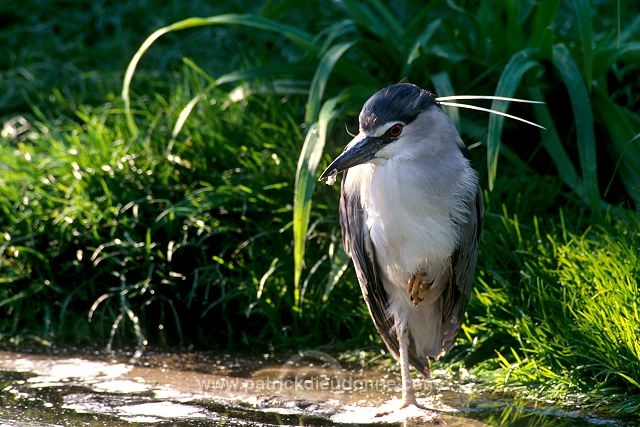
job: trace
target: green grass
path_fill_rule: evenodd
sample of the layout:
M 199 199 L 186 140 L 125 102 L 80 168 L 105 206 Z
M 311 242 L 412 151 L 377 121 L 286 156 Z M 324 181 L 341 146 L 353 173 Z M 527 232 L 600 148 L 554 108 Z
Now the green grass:
M 493 351 L 497 352 L 497 359 L 484 361 L 475 368 L 481 376 L 488 365 L 495 369 L 494 362 L 499 362 L 500 370 L 491 372 L 492 380 L 507 388 L 519 387 L 532 395 L 545 399 L 560 398 L 569 391 L 584 393 L 585 402 L 594 397 L 617 396 L 612 405 L 618 411 L 632 413 L 640 412 L 640 319 L 637 282 L 640 278 L 640 263 L 636 249 L 640 241 L 640 224 L 637 218 L 622 220 L 605 219 L 592 221 L 592 225 L 577 232 L 573 229 L 577 225 L 564 223 L 563 210 L 559 219 L 550 222 L 537 216 L 521 224 L 517 215 L 509 215 L 505 207 L 502 216 L 490 218 L 483 243 L 481 268 L 466 333 L 474 342 L 471 352 Z
M 289 107 L 287 100 L 253 100 L 244 105 L 227 101 L 222 93 L 212 93 L 195 106 L 181 132 L 172 139 L 171 130 L 184 104 L 207 83 L 186 71 L 185 80 L 173 88 L 171 100 L 155 96 L 155 111 L 145 111 L 152 126 L 143 139 L 128 139 L 126 121 L 113 106 L 76 110 L 76 121 L 48 119 L 36 122 L 20 143 L 2 148 L 2 209 L 10 215 L 2 223 L 5 233 L 2 270 L 7 278 L 2 301 L 11 307 L 13 321 L 8 332 L 84 341 L 95 337 L 108 338 L 114 324 L 119 337 L 137 338 L 132 324 L 141 324 L 141 334 L 157 343 L 207 343 L 248 345 L 253 338 L 279 347 L 302 335 L 315 335 L 317 342 L 330 339 L 331 329 L 306 332 L 297 314 L 290 312 L 294 296 L 291 285 L 291 199 L 298 142 L 303 138 L 290 113 L 300 110 L 300 104 Z M 306 289 L 305 302 L 299 309 L 305 311 L 304 326 L 314 317 L 326 321 L 338 311 L 337 305 L 357 309 L 358 299 L 336 305 L 314 306 L 311 302 L 322 297 L 324 286 Z M 337 245 L 339 237 L 326 231 L 326 223 L 313 240 L 319 248 L 311 252 L 329 266 L 332 258 L 320 254 Z M 342 289 L 356 291 L 353 284 Z
M 638 43 L 632 37 L 639 24 L 633 13 L 623 13 L 619 35 L 615 17 L 599 3 L 497 2 L 490 8 L 470 2 L 434 2 L 422 9 L 412 3 L 393 11 L 380 3 L 337 2 L 315 14 L 284 0 L 246 9 L 240 1 L 216 7 L 173 1 L 162 7 L 143 0 L 120 5 L 98 3 L 67 9 L 36 2 L 29 7 L 0 9 L 0 22 L 18 22 L 0 29 L 0 43 L 11 48 L 0 64 L 0 118 L 4 127 L 0 145 L 0 346 L 39 342 L 240 349 L 260 351 L 327 346 L 333 351 L 348 348 L 382 349 L 343 251 L 337 219 L 338 187 L 315 186 L 316 171 L 350 139 L 343 126 L 353 130 L 362 100 L 383 85 L 406 77 L 441 93 L 511 94 L 548 101 L 546 106 L 511 111 L 548 126 L 546 133 L 467 111 L 451 112 L 468 145 L 484 142 L 470 153 L 487 189 L 487 215 L 474 294 L 469 305 L 467 326 L 453 351 L 440 366 L 468 370 L 485 389 L 515 391 L 523 398 L 558 399 L 560 404 L 597 406 L 627 414 L 640 414 L 640 324 L 638 299 L 640 226 L 637 214 L 638 135 L 640 128 L 637 116 Z M 252 14 L 184 23 L 191 24 L 241 22 L 275 32 L 229 24 L 165 34 L 148 49 L 131 76 L 129 117 L 120 95 L 127 62 L 151 31 L 185 18 L 240 12 Z

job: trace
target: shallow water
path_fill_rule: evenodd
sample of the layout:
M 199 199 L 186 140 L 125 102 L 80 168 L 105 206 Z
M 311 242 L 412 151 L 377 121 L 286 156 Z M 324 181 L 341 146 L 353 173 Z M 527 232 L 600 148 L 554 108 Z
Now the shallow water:
M 188 426 L 229 425 L 255 425 L 424 424 L 458 426 L 512 425 L 531 426 L 633 425 L 627 420 L 618 420 L 587 412 L 562 410 L 529 402 L 515 402 L 507 396 L 474 393 L 471 385 L 453 384 L 442 379 L 415 380 L 419 403 L 431 410 L 394 410 L 399 403 L 400 385 L 397 373 L 386 372 L 382 367 L 345 367 L 326 353 L 308 351 L 284 360 L 268 355 L 261 357 L 240 357 L 199 353 L 149 353 L 132 363 L 123 358 L 108 358 L 99 355 L 67 356 L 48 356 L 0 351 L 0 425 L 29 425 L 34 426 L 67 425 L 106 426 L 127 425 L 184 425 Z

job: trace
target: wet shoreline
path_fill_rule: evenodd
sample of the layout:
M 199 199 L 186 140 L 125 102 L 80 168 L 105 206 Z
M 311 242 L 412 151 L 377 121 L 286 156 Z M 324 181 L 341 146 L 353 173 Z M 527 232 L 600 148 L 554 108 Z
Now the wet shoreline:
M 585 412 L 511 402 L 508 396 L 476 393 L 470 385 L 452 383 L 436 375 L 434 380 L 418 379 L 415 383 L 420 403 L 431 411 L 397 411 L 400 383 L 396 373 L 377 365 L 364 367 L 344 366 L 329 354 L 316 351 L 302 352 L 286 359 L 270 355 L 241 357 L 228 354 L 151 352 L 132 363 L 123 354 L 113 359 L 96 353 L 87 355 L 45 355 L 0 351 L 0 398 L 3 403 L 0 413 L 0 422 L 9 425 L 27 420 L 36 425 L 53 425 L 61 422 L 94 425 L 138 425 L 142 423 L 154 425 L 271 425 L 275 424 L 294 425 L 376 424 L 399 425 L 405 418 L 415 423 L 480 426 L 500 424 L 510 420 L 521 425 L 534 425 L 545 421 L 560 425 L 632 425 L 622 421 Z

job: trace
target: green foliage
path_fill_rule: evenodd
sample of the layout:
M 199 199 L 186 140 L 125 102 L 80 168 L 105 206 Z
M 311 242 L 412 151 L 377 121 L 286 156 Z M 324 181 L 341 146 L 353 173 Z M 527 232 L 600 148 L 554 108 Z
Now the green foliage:
M 505 207 L 502 216 L 489 218 L 483 243 L 479 285 L 475 289 L 466 333 L 474 343 L 471 352 L 497 351 L 502 373 L 496 376 L 495 366 L 491 378 L 506 387 L 522 387 L 548 398 L 571 389 L 584 391 L 579 386 L 589 389 L 589 396 L 618 395 L 612 402 L 622 412 L 636 412 L 640 410 L 640 316 L 637 284 L 640 280 L 640 261 L 635 250 L 640 242 L 640 224 L 636 218 L 606 226 L 596 224 L 579 233 L 570 230 L 563 221 L 550 222 L 534 216 L 532 224 L 522 225 L 516 215 L 508 214 Z M 476 368 L 479 373 L 488 368 L 485 361 Z
M 84 108 L 76 113 L 76 120 L 40 118 L 16 145 L 2 145 L 1 209 L 8 214 L 3 218 L 2 269 L 5 285 L 0 293 L 0 308 L 7 312 L 3 332 L 29 334 L 65 340 L 86 340 L 92 336 L 133 338 L 143 345 L 148 337 L 154 343 L 210 343 L 248 345 L 251 338 L 281 346 L 301 336 L 316 336 L 318 341 L 330 340 L 332 328 L 309 330 L 289 313 L 295 297 L 290 285 L 292 252 L 290 199 L 300 130 L 290 115 L 301 107 L 277 100 L 234 103 L 218 92 L 210 92 L 191 108 L 189 120 L 171 134 L 171 126 L 184 111 L 180 107 L 196 93 L 201 93 L 207 82 L 187 72 L 187 79 L 174 89 L 170 99 L 155 96 L 154 110 L 137 109 L 151 125 L 143 139 L 130 139 L 125 119 L 109 105 L 95 109 Z M 305 289 L 306 299 L 300 305 L 308 319 L 344 318 L 337 306 L 360 310 L 353 285 L 340 288 L 338 306 L 312 304 L 323 296 L 324 288 Z M 319 258 L 337 243 L 337 236 L 317 226 L 313 256 Z M 329 273 L 332 257 L 326 257 L 317 275 Z M 352 332 L 355 337 L 370 331 L 354 324 Z M 249 333 L 235 325 L 244 324 Z M 338 321 L 334 328 L 346 327 Z
M 287 0 L 267 2 L 253 10 L 241 2 L 217 6 L 139 0 L 101 10 L 101 2 L 72 11 L 61 8 L 11 8 L 0 14 L 25 24 L 0 29 L 0 42 L 11 52 L 0 61 L 0 112 L 4 127 L 0 148 L 0 337 L 31 337 L 71 342 L 106 342 L 238 346 L 255 349 L 291 346 L 298 348 L 325 344 L 362 346 L 378 340 L 341 246 L 335 188 L 315 185 L 317 169 L 348 140 L 337 120 L 353 129 L 362 101 L 383 86 L 405 78 L 443 94 L 493 94 L 545 100 L 546 105 L 517 105 L 511 112 L 545 125 L 546 132 L 476 112 L 448 110 L 467 141 L 486 141 L 486 150 L 471 150 L 472 159 L 493 190 L 486 193 L 487 218 L 477 280 L 465 333 L 446 362 L 463 363 L 485 384 L 547 399 L 574 393 L 582 404 L 612 404 L 623 413 L 638 413 L 640 375 L 638 343 L 638 219 L 624 208 L 638 207 L 640 183 L 638 92 L 640 45 L 634 38 L 640 24 L 632 4 L 623 2 L 620 18 L 603 2 L 524 1 L 403 3 L 392 8 L 383 3 L 346 1 L 299 5 Z M 134 55 L 121 88 L 117 79 L 149 28 L 158 28 Z M 492 109 L 506 111 L 507 105 L 494 102 Z
M 305 117 L 309 132 L 315 131 L 322 102 L 335 103 L 335 98 L 325 101 L 323 94 L 330 78 L 336 81 L 336 88 L 342 80 L 359 91 L 342 97 L 341 103 L 346 105 L 345 113 L 353 113 L 366 97 L 384 85 L 405 78 L 427 87 L 432 80 L 450 82 L 450 87 L 469 93 L 494 92 L 497 96 L 533 95 L 553 106 L 557 104 L 558 89 L 563 88 L 568 94 L 574 117 L 547 113 L 544 106 L 538 114 L 543 126 L 560 135 L 546 138 L 543 145 L 554 164 L 558 175 L 586 205 L 599 210 L 604 202 L 597 170 L 609 181 L 620 178 L 626 189 L 626 199 L 639 205 L 637 161 L 640 156 L 640 145 L 632 142 L 640 126 L 628 107 L 638 102 L 637 95 L 625 105 L 617 105 L 615 95 L 605 95 L 611 87 L 618 87 L 623 80 L 620 71 L 638 74 L 640 47 L 631 36 L 640 23 L 639 17 L 629 24 L 629 29 L 616 37 L 613 29 L 594 36 L 592 15 L 605 11 L 591 7 L 588 1 L 574 1 L 572 11 L 564 11 L 559 1 L 527 2 L 498 1 L 475 4 L 431 3 L 427 6 L 406 5 L 407 14 L 399 17 L 389 6 L 377 1 L 366 4 L 349 0 L 337 2 L 339 9 L 334 13 L 342 19 L 321 29 L 315 36 L 287 25 L 255 15 L 224 15 L 186 20 L 160 29 L 150 36 L 135 55 L 127 72 L 123 92 L 126 109 L 129 102 L 128 89 L 133 71 L 142 54 L 161 35 L 174 30 L 203 25 L 237 24 L 259 28 L 279 33 L 297 43 L 303 50 L 296 63 L 307 64 L 319 58 L 316 73 L 308 84 L 309 94 Z M 294 202 L 295 273 L 294 282 L 298 286 L 302 270 L 305 238 L 309 220 L 317 162 L 313 161 L 324 149 L 325 139 L 308 136 L 299 161 Z M 487 136 L 488 186 L 492 190 L 496 177 L 504 118 L 496 115 L 490 118 Z M 608 130 L 606 114 L 592 107 L 592 100 L 602 95 L 614 113 L 629 124 L 630 132 L 609 131 L 613 147 L 602 138 L 599 149 L 596 139 L 596 123 L 604 123 L 603 130 Z M 506 111 L 507 104 L 494 100 L 492 109 Z M 596 153 L 612 150 L 608 158 L 597 159 Z M 557 28 L 568 19 L 570 31 Z M 295 79 L 309 78 L 306 74 L 295 73 Z M 576 151 L 579 168 L 575 168 L 573 158 Z M 611 55 L 621 51 L 626 51 L 625 57 Z M 283 69 L 273 68 L 274 73 L 282 74 Z M 129 113 L 130 127 L 136 128 Z
M 138 132 L 137 126 L 136 126 L 131 113 L 130 94 L 129 96 L 130 87 L 137 65 L 143 55 L 157 39 L 170 32 L 183 30 L 201 26 L 214 25 L 240 25 L 279 33 L 284 35 L 291 40 L 309 49 L 315 49 L 312 37 L 297 28 L 282 24 L 256 16 L 250 15 L 243 15 L 229 14 L 227 15 L 221 15 L 208 18 L 189 18 L 159 29 L 149 36 L 139 48 L 130 62 L 125 73 L 122 92 L 121 95 L 124 101 L 128 125 L 132 134 L 135 136 Z M 257 77 L 249 75 L 241 78 L 248 79 Z

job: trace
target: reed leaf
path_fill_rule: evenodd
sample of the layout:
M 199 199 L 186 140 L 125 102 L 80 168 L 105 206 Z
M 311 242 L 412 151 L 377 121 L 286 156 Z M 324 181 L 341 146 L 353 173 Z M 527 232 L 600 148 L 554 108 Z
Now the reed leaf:
M 640 120 L 636 119 L 634 124 L 629 112 L 614 103 L 604 90 L 595 85 L 594 90 L 595 99 L 594 100 L 595 110 L 608 132 L 610 142 L 609 147 L 617 161 L 615 167 L 620 169 L 620 176 L 624 185 L 637 207 L 640 207 L 640 140 L 637 133 L 640 128 Z M 616 171 L 615 169 L 609 182 L 613 180 Z
M 389 28 L 391 36 L 396 40 L 403 40 L 404 29 L 403 25 L 389 9 L 384 3 L 379 0 L 371 0 L 370 3 L 373 8 L 377 11 L 379 15 L 383 20 L 383 25 Z
M 535 15 L 533 20 L 531 40 L 531 44 L 532 46 L 542 50 L 549 29 L 558 13 L 558 9 L 560 4 L 560 0 L 543 0 L 538 2 L 537 2 Z
M 323 56 L 317 68 L 310 86 L 308 100 L 306 105 L 305 120 L 308 123 L 316 121 L 319 110 L 320 110 L 321 102 L 329 78 L 337 62 L 347 50 L 351 48 L 356 42 L 354 41 L 341 43 L 330 48 Z
M 584 191 L 582 187 L 582 182 L 577 172 L 575 167 L 563 146 L 551 114 L 546 104 L 542 104 L 534 109 L 537 122 L 545 126 L 547 130 L 542 133 L 542 144 L 553 161 L 559 176 L 566 185 L 568 186 L 582 198 L 584 197 Z M 529 91 L 535 99 L 543 99 L 542 91 L 537 87 L 532 87 Z
M 343 7 L 353 21 L 368 32 L 375 35 L 383 40 L 389 40 L 393 39 L 392 32 L 393 28 L 388 25 L 377 15 L 370 10 L 366 2 L 361 2 L 353 0 L 339 0 L 337 3 Z
M 278 33 L 286 37 L 295 43 L 312 52 L 316 52 L 317 48 L 314 43 L 314 38 L 309 34 L 298 28 L 267 19 L 254 15 L 225 14 L 205 18 L 195 17 L 182 20 L 154 31 L 140 46 L 128 64 L 123 81 L 121 96 L 124 102 L 124 111 L 130 132 L 135 136 L 138 132 L 131 110 L 130 95 L 131 83 L 138 64 L 144 54 L 159 38 L 168 33 L 196 27 L 212 25 L 241 25 Z
M 294 305 L 298 308 L 300 301 L 300 292 L 299 285 L 304 262 L 305 244 L 311 209 L 311 200 L 315 183 L 315 174 L 317 166 L 323 152 L 327 134 L 335 115 L 336 106 L 340 97 L 336 97 L 320 106 L 327 82 L 336 63 L 345 52 L 355 44 L 355 42 L 346 42 L 334 46 L 325 53 L 318 66 L 312 82 L 306 107 L 305 119 L 307 123 L 313 122 L 307 133 L 298 162 L 294 191 L 293 216 L 294 258 Z M 321 116 L 316 119 L 319 110 Z
M 537 61 L 532 58 L 533 50 L 527 49 L 514 54 L 504 68 L 498 83 L 495 93 L 496 96 L 512 97 L 518 88 L 523 77 L 526 72 L 539 65 Z M 498 115 L 491 115 L 489 121 L 487 139 L 487 152 L 488 180 L 489 190 L 492 190 L 495 182 L 497 171 L 498 156 L 500 148 L 500 140 L 505 117 Z M 490 109 L 501 112 L 505 112 L 509 104 L 498 101 L 494 101 Z
M 415 40 L 408 53 L 401 75 L 403 78 L 408 76 L 412 64 L 416 59 L 420 57 L 420 50 L 424 48 L 428 43 L 442 23 L 442 19 L 436 19 L 428 24 Z
M 596 49 L 593 54 L 593 79 L 596 80 L 606 76 L 604 75 L 610 71 L 611 67 L 617 62 L 624 58 L 632 62 L 634 57 L 640 58 L 640 41 L 635 41 L 633 42 L 628 42 L 617 48 L 612 44 L 606 48 Z M 640 64 L 640 59 L 635 59 L 636 64 Z
M 593 39 L 592 34 L 591 9 L 589 0 L 575 0 L 571 3 L 575 14 L 581 53 L 584 77 L 587 87 L 588 92 L 591 92 L 592 76 L 592 53 L 593 49 L 592 44 Z
M 305 243 L 311 211 L 313 190 L 315 185 L 315 174 L 318 164 L 323 152 L 326 139 L 334 119 L 337 114 L 337 106 L 342 97 L 338 96 L 325 102 L 320 111 L 318 120 L 309 127 L 299 158 L 296 173 L 294 192 L 293 225 L 294 247 L 294 309 L 299 309 L 300 303 L 300 279 L 304 265 Z
M 584 190 L 589 205 L 596 210 L 600 204 L 600 199 L 597 174 L 596 143 L 595 139 L 593 114 L 590 100 L 586 86 L 576 64 L 565 44 L 556 44 L 553 51 L 553 63 L 560 75 L 568 92 L 572 107 L 577 135 L 577 144 Z

